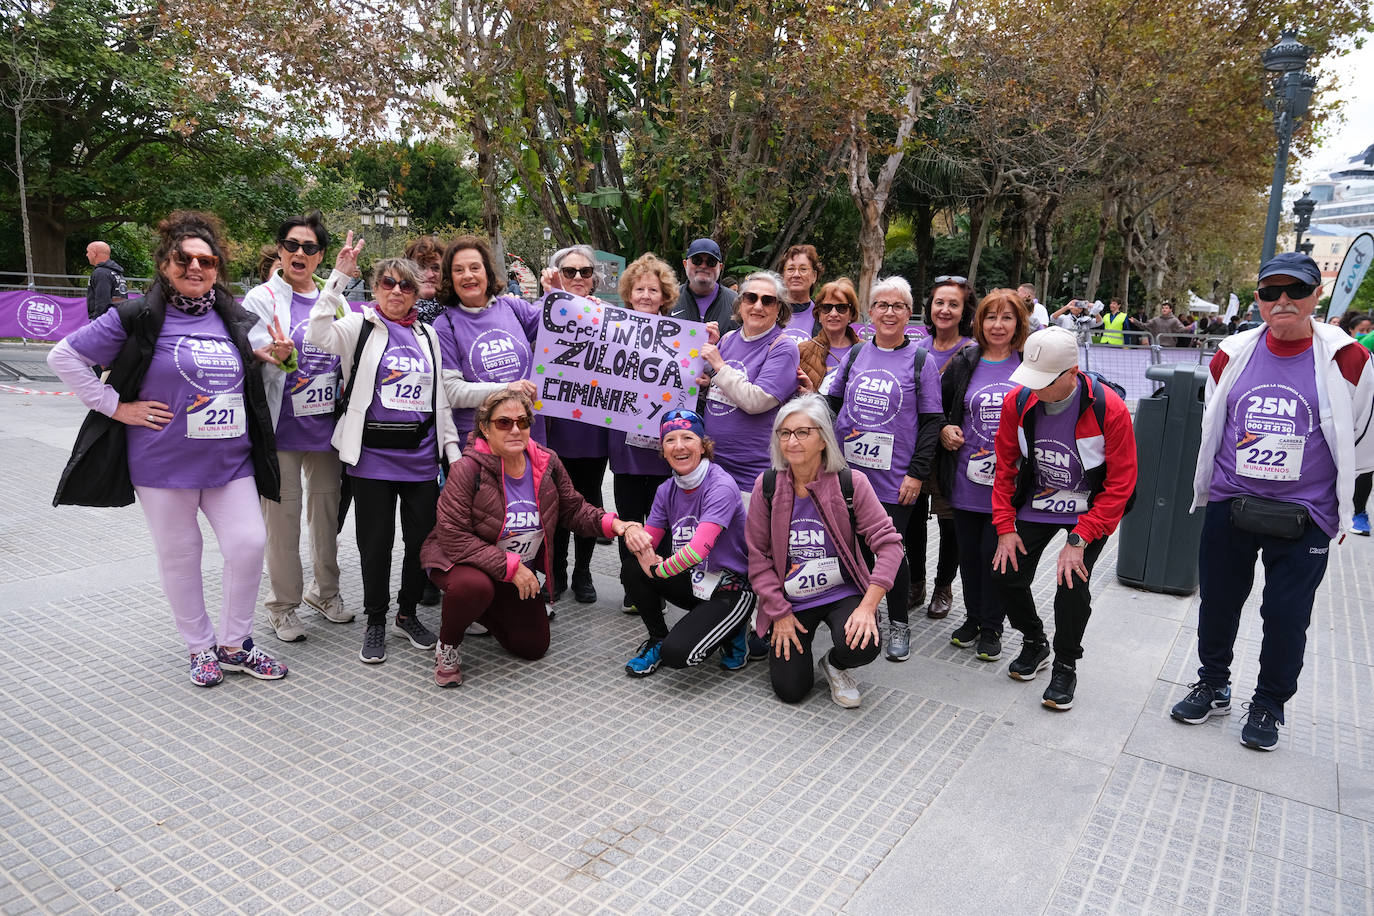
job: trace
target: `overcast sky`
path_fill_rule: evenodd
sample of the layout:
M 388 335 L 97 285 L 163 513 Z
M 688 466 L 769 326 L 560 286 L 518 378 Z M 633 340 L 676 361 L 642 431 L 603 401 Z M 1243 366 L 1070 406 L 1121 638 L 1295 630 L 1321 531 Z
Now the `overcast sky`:
M 1348 159 L 1374 144 L 1374 36 L 1366 35 L 1364 47 L 1322 67 L 1319 74 L 1324 82 L 1332 75 L 1340 81 L 1336 94 L 1343 102 L 1340 115 L 1327 127 L 1327 137 L 1309 159 L 1294 163 L 1290 171 L 1295 183 L 1289 189 L 1297 197 L 1308 182 L 1325 178 L 1328 172 L 1348 166 Z

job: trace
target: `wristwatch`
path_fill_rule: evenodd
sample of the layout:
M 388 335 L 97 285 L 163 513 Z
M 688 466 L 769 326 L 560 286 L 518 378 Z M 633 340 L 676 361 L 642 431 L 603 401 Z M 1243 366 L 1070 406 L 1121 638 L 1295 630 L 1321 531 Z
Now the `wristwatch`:
M 1067 536 L 1067 542 L 1069 546 L 1076 548 L 1082 548 L 1086 545 L 1087 541 L 1075 531 L 1071 530 Z

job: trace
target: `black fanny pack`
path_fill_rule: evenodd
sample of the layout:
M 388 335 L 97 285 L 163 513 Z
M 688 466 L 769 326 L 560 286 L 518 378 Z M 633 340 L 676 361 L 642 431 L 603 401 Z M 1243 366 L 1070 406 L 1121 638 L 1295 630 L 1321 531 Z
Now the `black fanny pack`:
M 369 420 L 365 422 L 362 439 L 362 445 L 367 448 L 389 450 L 414 450 L 420 447 L 434 423 L 433 416 L 424 421 L 393 422 Z
M 1291 540 L 1302 538 L 1311 521 L 1309 511 L 1301 505 L 1251 496 L 1242 496 L 1232 499 L 1230 514 L 1231 523 L 1241 531 Z

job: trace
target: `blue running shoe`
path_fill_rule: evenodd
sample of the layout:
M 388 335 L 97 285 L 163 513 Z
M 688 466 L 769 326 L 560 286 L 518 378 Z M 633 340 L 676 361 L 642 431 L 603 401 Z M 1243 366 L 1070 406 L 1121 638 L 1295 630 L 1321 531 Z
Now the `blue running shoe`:
M 644 641 L 637 650 L 636 654 L 625 666 L 625 670 L 628 676 L 639 678 L 646 677 L 654 673 L 661 661 L 661 642 L 652 638 Z
M 1277 717 L 1269 710 L 1251 703 L 1248 707 L 1246 720 L 1243 726 L 1240 740 L 1243 745 L 1260 751 L 1272 751 L 1276 749 L 1279 735 Z
M 1367 512 L 1362 512 L 1354 514 L 1352 525 L 1352 529 L 1355 534 L 1363 536 L 1370 536 L 1371 530 Z
M 735 671 L 743 669 L 747 664 L 750 658 L 748 642 L 748 635 L 752 632 L 747 619 L 735 633 L 721 644 L 721 667 L 729 671 Z

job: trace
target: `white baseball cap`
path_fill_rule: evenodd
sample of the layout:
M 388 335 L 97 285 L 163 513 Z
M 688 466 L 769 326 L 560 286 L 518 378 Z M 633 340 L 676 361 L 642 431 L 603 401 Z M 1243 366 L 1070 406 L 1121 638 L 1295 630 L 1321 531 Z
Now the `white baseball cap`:
M 1026 340 L 1023 351 L 1021 364 L 1011 375 L 1011 382 L 1036 390 L 1046 388 L 1068 369 L 1077 367 L 1079 354 L 1076 334 L 1063 327 L 1053 326 L 1032 333 Z

